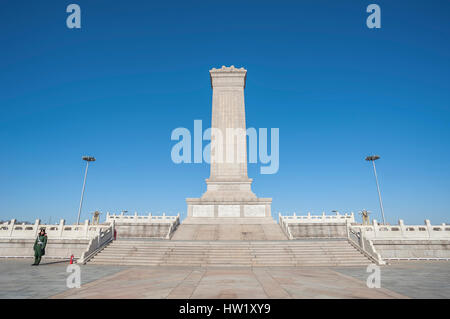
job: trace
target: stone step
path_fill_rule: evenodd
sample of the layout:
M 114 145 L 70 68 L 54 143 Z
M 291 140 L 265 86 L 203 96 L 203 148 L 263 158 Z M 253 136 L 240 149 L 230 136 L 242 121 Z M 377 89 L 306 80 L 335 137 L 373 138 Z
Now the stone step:
M 298 240 L 278 241 L 274 240 L 244 241 L 239 241 L 233 240 L 229 241 L 225 240 L 213 240 L 215 241 L 207 240 L 196 240 L 192 241 L 180 240 L 179 241 L 173 240 L 115 240 L 114 243 L 116 245 L 184 245 L 182 246 L 191 245 L 205 245 L 225 246 L 229 245 L 238 246 L 259 245 L 263 246 L 268 244 L 273 245 L 338 245 L 347 243 L 347 240 L 332 240 L 328 241 L 324 240 L 312 240 L 302 241 Z
M 261 247 L 274 246 L 278 247 L 291 246 L 303 247 L 312 246 L 310 247 L 319 246 L 337 246 L 335 247 L 347 246 L 348 242 L 326 242 L 304 243 L 296 243 L 292 241 L 278 242 L 273 242 L 269 241 L 260 243 L 254 242 L 239 244 L 229 242 L 221 244 L 217 244 L 213 242 L 196 242 L 188 243 L 184 242 L 180 243 L 164 242 L 125 242 L 121 243 L 116 241 L 114 241 L 112 245 L 117 246 L 153 246 L 158 247 L 193 246 L 201 247 L 205 246 L 218 247 L 252 247 Z
M 159 255 L 151 254 L 132 254 L 128 255 L 114 254 L 103 254 L 100 256 L 111 258 L 170 258 L 168 257 L 176 258 L 174 257 L 187 259 L 194 258 L 212 258 L 210 259 L 219 258 L 289 258 L 306 259 L 329 258 L 338 258 L 342 259 L 355 258 L 365 258 L 365 256 L 361 254 L 337 255 L 330 254 L 314 255 L 315 256 L 309 255 L 285 254 L 263 254 L 241 255 L 226 255 L 204 254 L 192 254 L 188 255 L 184 254 L 157 254 Z
M 194 255 L 199 256 L 235 257 L 256 256 L 285 256 L 285 255 L 302 257 L 333 256 L 345 258 L 351 256 L 363 256 L 363 254 L 356 252 L 338 252 L 334 253 L 326 252 L 311 253 L 301 252 L 259 252 L 237 253 L 229 252 L 231 253 L 220 253 L 212 251 L 202 252 L 186 252 L 180 251 L 178 252 L 162 252 L 158 253 L 146 252 L 130 252 L 124 253 L 116 252 L 102 253 L 102 255 L 119 256 L 164 256 L 173 255 L 189 257 Z
M 257 247 L 239 248 L 232 247 L 228 248 L 217 248 L 208 246 L 198 247 L 129 247 L 125 248 L 112 246 L 104 249 L 105 251 L 112 250 L 122 251 L 135 250 L 188 250 L 192 251 L 199 250 L 206 250 L 204 249 L 219 251 L 246 251 L 250 250 L 261 251 L 272 250 L 276 251 L 283 250 L 293 251 L 291 250 L 306 251 L 310 251 L 329 250 L 333 251 L 352 250 L 355 248 L 351 247 L 306 247 L 308 248 L 300 247 L 269 247 L 261 248 Z
M 263 259 L 273 259 L 278 260 L 286 259 L 309 260 L 314 260 L 331 259 L 340 260 L 361 259 L 366 260 L 366 257 L 362 255 L 340 256 L 330 255 L 308 256 L 284 255 L 259 255 L 237 256 L 225 256 L 203 255 L 192 255 L 188 256 L 184 255 L 132 255 L 128 256 L 120 255 L 105 255 L 101 254 L 93 257 L 97 259 L 103 258 L 108 259 L 175 259 L 186 260 L 197 259 L 220 260 L 229 260 L 233 259 L 238 260 Z
M 328 251 L 332 252 L 347 251 L 353 251 L 356 249 L 352 247 L 334 248 L 313 248 L 305 249 L 299 248 L 281 247 L 271 248 L 273 247 L 265 248 L 257 248 L 235 249 L 231 248 L 227 249 L 217 249 L 209 247 L 195 248 L 191 248 L 187 247 L 185 248 L 181 247 L 169 248 L 136 248 L 124 249 L 120 248 L 109 247 L 102 250 L 105 251 L 116 251 L 120 252 L 135 251 L 163 252 L 166 251 L 187 251 L 191 252 L 200 251 L 204 251 L 231 252 L 243 252 L 254 251 L 258 252 L 263 251 L 284 251 L 313 252 Z
M 359 260 L 367 260 L 361 256 L 355 256 L 344 258 L 337 258 L 333 256 L 327 257 L 327 256 L 311 258 L 300 258 L 291 256 L 277 257 L 270 256 L 264 257 L 241 257 L 237 258 L 235 257 L 231 258 L 225 257 L 213 257 L 215 258 L 200 256 L 193 256 L 189 258 L 182 256 L 165 256 L 143 257 L 132 256 L 128 257 L 120 256 L 101 256 L 93 258 L 96 260 L 174 260 L 187 261 L 196 260 L 219 261 L 232 261 L 265 260 L 274 260 L 278 261 L 293 260 L 305 261 L 306 262 L 310 261 L 331 260 L 340 260 L 344 261 Z
M 352 249 L 338 249 L 334 250 L 326 249 L 309 250 L 285 249 L 266 249 L 232 250 L 218 250 L 206 248 L 204 249 L 198 249 L 194 250 L 190 249 L 172 249 L 152 250 L 146 249 L 124 250 L 111 249 L 107 250 L 103 250 L 102 252 L 107 253 L 118 253 L 122 254 L 129 253 L 155 253 L 153 254 L 162 253 L 175 253 L 182 252 L 187 254 L 192 253 L 207 253 L 212 252 L 220 254 L 236 254 L 259 253 L 296 253 L 303 254 L 340 253 L 353 253 L 358 250 Z
M 107 264 L 141 266 L 149 265 L 160 266 L 243 266 L 248 267 L 271 266 L 291 267 L 338 266 L 368 265 L 371 261 L 345 241 L 306 241 L 296 242 L 292 241 L 242 242 L 214 242 L 204 241 L 194 242 L 172 241 L 114 241 L 93 258 L 89 263 L 98 264 Z
M 176 266 L 209 267 L 237 267 L 235 266 L 244 267 L 342 267 L 365 266 L 371 263 L 369 262 L 363 262 L 351 263 L 347 262 L 319 263 L 292 263 L 288 264 L 266 263 L 257 263 L 235 264 L 216 264 L 194 263 L 172 263 L 144 262 L 134 262 L 112 261 L 108 261 L 96 262 L 94 260 L 90 263 L 95 264 L 109 264 L 113 265 L 136 266 L 163 266 L 167 267 Z

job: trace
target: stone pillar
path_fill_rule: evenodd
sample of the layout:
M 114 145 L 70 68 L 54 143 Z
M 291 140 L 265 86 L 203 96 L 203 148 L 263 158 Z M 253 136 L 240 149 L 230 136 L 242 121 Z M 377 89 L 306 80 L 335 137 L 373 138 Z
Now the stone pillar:
M 65 221 L 64 219 L 61 219 L 59 224 L 58 233 L 59 233 L 58 237 L 61 238 L 63 237 L 63 233 L 64 229 Z
M 364 226 L 363 225 L 360 229 L 360 236 L 361 242 L 361 246 L 365 251 L 365 244 L 364 240 L 366 237 L 366 230 Z
M 373 219 L 374 236 L 374 238 L 378 237 L 378 225 L 377 220 Z
M 244 93 L 247 71 L 243 68 L 238 69 L 233 66 L 229 67 L 224 66 L 219 69 L 214 68 L 210 70 L 210 77 L 212 89 L 211 155 L 210 176 L 206 181 L 207 189 L 201 198 L 187 198 L 187 216 L 197 218 L 266 218 L 271 219 L 271 198 L 258 198 L 251 190 L 252 179 L 248 178 L 247 167 L 246 124 Z
M 9 226 L 9 237 L 12 237 L 13 232 L 16 220 L 14 219 L 12 219 Z
M 34 237 L 36 238 L 39 232 L 40 219 L 36 219 L 35 221 L 34 228 Z
M 430 220 L 426 219 L 428 220 L 425 220 L 425 224 L 427 229 L 428 236 L 429 238 L 433 237 L 433 231 L 432 226 Z
M 216 144 L 217 148 L 212 150 L 211 165 L 211 172 L 210 181 L 219 180 L 235 180 L 240 181 L 247 180 L 246 133 L 245 112 L 244 91 L 247 71 L 244 68 L 236 69 L 232 66 L 229 68 L 223 67 L 220 69 L 214 69 L 210 70 L 211 83 L 213 91 L 212 114 L 212 139 Z M 223 149 L 223 154 L 219 154 L 219 149 Z
M 404 223 L 404 222 L 401 218 L 399 221 L 399 227 L 401 232 L 401 236 L 402 238 L 406 237 L 406 229 Z
M 256 199 L 256 195 L 251 190 L 251 186 L 252 180 L 247 177 L 247 156 L 245 112 L 244 91 L 247 71 L 243 68 L 237 69 L 232 66 L 219 69 L 213 68 L 210 72 L 211 83 L 213 91 L 212 108 L 211 141 L 211 153 L 210 178 L 206 180 L 207 184 L 207 192 L 203 195 L 202 199 L 239 200 L 249 200 Z
M 84 237 L 87 238 L 88 238 L 89 230 L 89 220 L 85 220 L 84 227 Z

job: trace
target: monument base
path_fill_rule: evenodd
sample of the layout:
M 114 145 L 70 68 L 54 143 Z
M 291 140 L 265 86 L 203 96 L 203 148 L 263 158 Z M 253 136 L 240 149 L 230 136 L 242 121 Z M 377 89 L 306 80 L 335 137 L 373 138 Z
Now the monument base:
M 213 200 L 206 198 L 187 198 L 188 215 L 174 235 L 172 240 L 187 240 L 194 241 L 198 240 L 217 241 L 250 241 L 273 240 L 286 240 L 288 239 L 271 215 L 272 198 L 258 198 L 243 200 L 241 196 L 243 192 L 235 193 L 235 199 L 225 200 L 226 196 L 222 196 Z
M 247 201 L 235 200 L 223 201 L 212 201 L 201 198 L 186 198 L 187 206 L 187 216 L 191 218 L 203 218 L 207 219 L 212 218 L 271 218 L 271 208 L 272 198 L 258 198 Z

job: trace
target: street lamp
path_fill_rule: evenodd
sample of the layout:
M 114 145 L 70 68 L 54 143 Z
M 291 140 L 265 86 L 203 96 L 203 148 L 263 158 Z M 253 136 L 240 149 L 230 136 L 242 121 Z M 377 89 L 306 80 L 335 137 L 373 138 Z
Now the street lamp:
M 94 157 L 88 156 L 84 156 L 83 155 L 82 160 L 86 161 L 86 167 L 85 172 L 83 185 L 82 190 L 80 203 L 77 220 L 77 226 L 79 223 L 82 206 L 85 188 L 86 181 L 89 163 L 90 162 L 94 162 L 96 159 Z
M 378 181 L 376 170 L 375 163 L 376 160 L 380 159 L 380 156 L 376 155 L 372 155 L 374 156 L 367 156 L 365 160 L 367 161 L 371 161 L 373 165 L 374 173 L 376 181 L 377 188 L 378 192 L 380 205 L 382 214 L 383 222 L 384 226 L 385 224 L 385 218 L 383 206 L 382 201 L 381 194 Z

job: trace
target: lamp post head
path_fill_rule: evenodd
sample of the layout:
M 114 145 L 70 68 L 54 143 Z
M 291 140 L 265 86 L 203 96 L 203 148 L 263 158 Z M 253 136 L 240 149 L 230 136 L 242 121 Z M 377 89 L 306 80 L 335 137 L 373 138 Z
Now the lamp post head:
M 374 161 L 379 159 L 381 157 L 377 155 L 373 155 L 371 156 L 367 156 L 365 160 L 368 161 Z
M 83 156 L 82 159 L 88 162 L 92 162 L 96 160 L 94 157 L 88 156 Z

